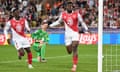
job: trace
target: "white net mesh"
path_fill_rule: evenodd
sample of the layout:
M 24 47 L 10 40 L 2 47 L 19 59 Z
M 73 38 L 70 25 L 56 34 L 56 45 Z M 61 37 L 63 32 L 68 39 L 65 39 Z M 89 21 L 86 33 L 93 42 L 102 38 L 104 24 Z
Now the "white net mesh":
M 120 72 L 120 45 L 118 44 L 118 40 L 117 38 L 115 44 L 108 45 L 104 45 L 103 48 L 104 57 L 103 60 L 103 72 Z

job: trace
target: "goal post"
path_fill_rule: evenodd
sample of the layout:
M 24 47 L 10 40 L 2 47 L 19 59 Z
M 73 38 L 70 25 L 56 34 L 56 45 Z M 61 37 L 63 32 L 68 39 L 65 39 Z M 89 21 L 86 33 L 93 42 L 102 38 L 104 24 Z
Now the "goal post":
M 99 0 L 98 13 L 98 72 L 102 72 L 102 61 L 103 55 L 102 57 L 103 50 L 102 52 L 103 46 L 102 48 L 103 44 L 103 41 L 102 43 L 103 37 L 103 0 Z

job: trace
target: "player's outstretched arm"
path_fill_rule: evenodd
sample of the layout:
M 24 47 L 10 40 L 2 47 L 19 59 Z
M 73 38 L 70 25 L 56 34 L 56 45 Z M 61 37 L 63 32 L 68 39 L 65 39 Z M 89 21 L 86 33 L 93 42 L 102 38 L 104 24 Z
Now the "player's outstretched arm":
M 25 28 L 28 30 L 26 31 L 30 33 L 30 28 L 27 20 L 25 20 Z
M 91 33 L 88 28 L 86 24 L 83 20 L 80 14 L 78 14 L 78 18 L 79 22 L 81 22 L 82 27 L 84 27 L 85 31 L 84 33 L 90 33 L 91 35 Z
M 10 22 L 8 22 L 10 21 L 6 22 L 6 24 L 4 28 L 4 34 L 6 39 L 9 45 L 10 43 L 10 39 L 8 37 L 8 31 L 10 27 Z
M 56 26 L 60 24 L 62 21 L 62 14 L 60 15 L 58 20 L 49 25 L 50 28 L 51 26 L 51 28 Z
M 81 21 L 82 28 L 83 26 L 85 30 L 88 31 L 88 28 L 86 24 L 83 20 L 80 14 L 78 12 L 78 19 L 80 23 Z

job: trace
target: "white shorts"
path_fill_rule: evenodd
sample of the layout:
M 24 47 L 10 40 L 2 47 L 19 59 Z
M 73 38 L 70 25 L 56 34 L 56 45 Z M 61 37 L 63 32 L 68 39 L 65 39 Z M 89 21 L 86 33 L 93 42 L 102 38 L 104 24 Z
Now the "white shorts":
M 73 41 L 79 41 L 79 33 L 77 32 L 74 32 L 70 33 L 65 33 L 65 45 L 67 46 L 73 43 L 71 42 Z
M 17 50 L 21 49 L 22 48 L 26 48 L 30 47 L 30 42 L 25 38 L 21 38 L 23 39 L 16 39 L 12 40 L 14 41 L 14 44 Z

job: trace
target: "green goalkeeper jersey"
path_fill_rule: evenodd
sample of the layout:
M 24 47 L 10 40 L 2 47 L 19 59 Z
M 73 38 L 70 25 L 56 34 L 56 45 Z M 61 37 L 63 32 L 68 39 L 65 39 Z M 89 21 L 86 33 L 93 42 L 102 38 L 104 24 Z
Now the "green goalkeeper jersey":
M 31 34 L 31 37 L 36 40 L 41 40 L 45 42 L 48 42 L 49 40 L 48 33 L 47 32 L 40 29 L 38 30 L 37 30 Z

